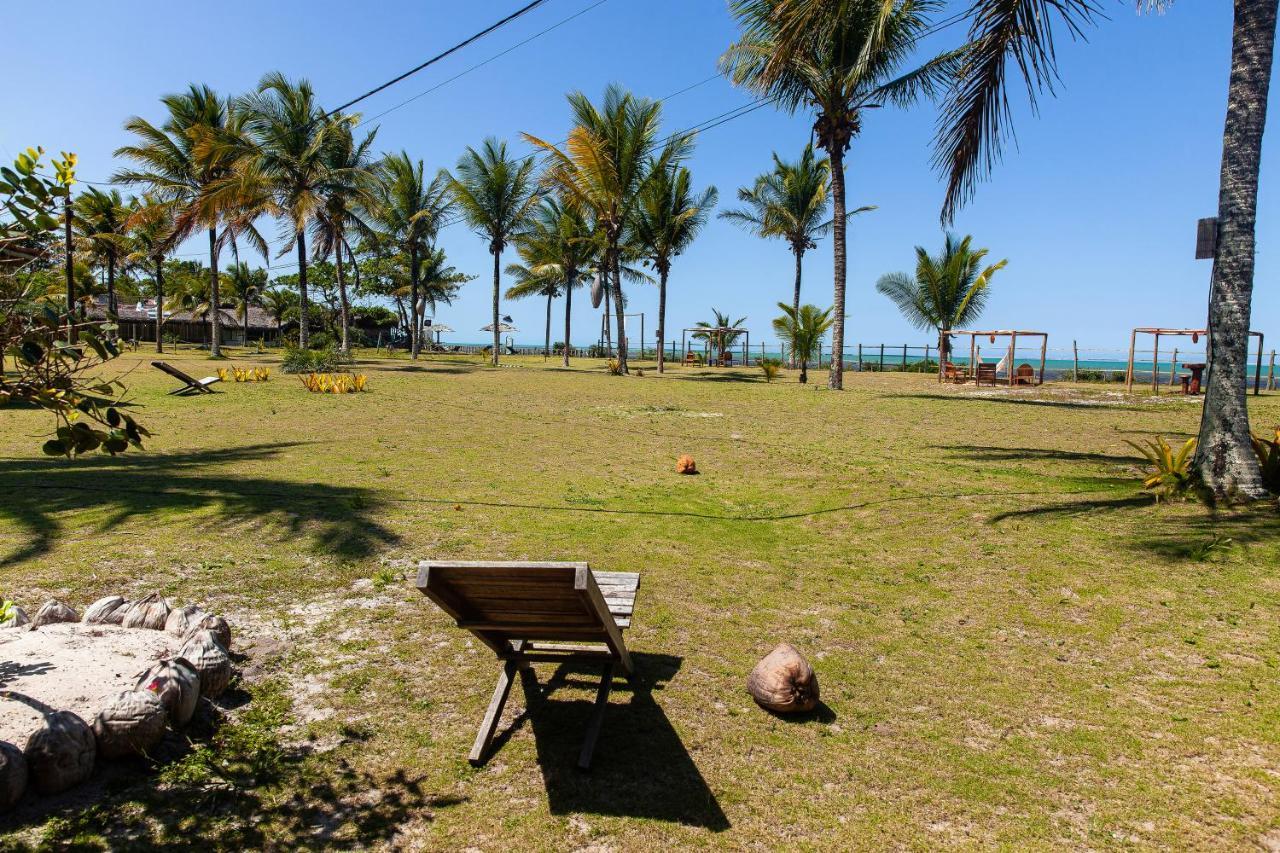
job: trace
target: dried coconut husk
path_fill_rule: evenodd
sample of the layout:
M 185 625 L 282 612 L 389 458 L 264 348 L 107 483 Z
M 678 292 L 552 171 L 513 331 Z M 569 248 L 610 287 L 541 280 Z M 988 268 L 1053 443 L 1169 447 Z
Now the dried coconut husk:
M 196 605 L 186 605 L 186 606 L 170 610 L 165 622 L 164 630 L 168 633 L 181 638 L 185 636 L 191 628 L 203 618 L 205 614 L 203 610 Z
M 12 808 L 25 792 L 28 782 L 28 765 L 22 751 L 12 743 L 0 741 L 0 812 L 5 812 Z
M 51 624 L 79 621 L 79 616 L 71 607 L 56 599 L 51 599 L 39 608 L 32 624 L 36 627 Z
M 211 631 L 224 650 L 229 652 L 231 648 L 231 633 L 228 623 L 222 617 L 214 615 L 206 615 L 192 626 L 183 637 L 184 644 L 201 631 Z
M 93 733 L 97 740 L 98 755 L 110 759 L 145 753 L 156 745 L 163 737 L 168 714 L 159 696 L 148 690 L 132 690 L 121 693 L 99 712 L 92 726 Z
M 200 694 L 200 683 L 199 676 L 193 665 L 184 658 L 179 657 L 160 661 L 153 665 L 139 677 L 135 690 L 153 692 L 161 701 L 168 713 L 170 720 L 176 729 L 185 726 L 194 714 Z
M 209 631 L 201 631 L 180 650 L 179 656 L 187 660 L 198 674 L 200 685 L 200 694 L 211 699 L 217 698 L 225 691 L 230 681 L 232 670 L 230 657 Z
M 692 456 L 685 454 L 678 458 L 676 466 L 677 473 L 685 475 L 694 475 L 698 473 L 695 461 Z
M 819 685 L 813 669 L 797 649 L 788 643 L 781 643 L 755 666 L 747 680 L 747 688 L 757 703 L 768 710 L 783 714 L 809 711 L 817 706 L 819 699 Z
M 0 622 L 0 628 L 15 628 L 24 626 L 29 624 L 31 620 L 23 609 L 15 605 L 12 609 L 9 617 Z
M 120 624 L 131 602 L 118 595 L 102 598 L 94 602 L 85 610 L 82 620 L 85 624 Z
M 96 742 L 93 732 L 85 721 L 73 712 L 64 710 L 45 715 L 42 725 L 28 737 L 25 755 L 30 771 L 30 782 L 37 792 L 43 795 L 58 793 L 84 781 L 92 774 L 96 753 Z
M 124 615 L 121 624 L 124 628 L 141 628 L 157 630 L 163 630 L 169 611 L 169 605 L 156 593 L 151 593 L 133 603 Z

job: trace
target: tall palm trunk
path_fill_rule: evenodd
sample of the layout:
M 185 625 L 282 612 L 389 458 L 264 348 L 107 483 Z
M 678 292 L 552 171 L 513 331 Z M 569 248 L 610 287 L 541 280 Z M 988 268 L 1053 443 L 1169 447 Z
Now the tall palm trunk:
M 343 268 L 341 239 L 339 241 L 336 256 L 335 274 L 339 291 L 340 305 L 341 345 L 341 351 L 345 354 L 349 353 L 349 304 Z
M 628 345 L 625 327 L 625 308 L 620 275 L 620 258 L 615 250 L 612 265 L 613 271 L 612 275 L 615 292 L 614 308 L 617 322 L 618 356 L 619 374 L 628 375 L 628 366 L 627 349 Z
M 416 242 L 410 249 L 410 272 L 411 284 L 410 303 L 408 312 L 410 332 L 410 345 L 411 357 L 416 360 L 420 352 L 420 326 L 418 318 L 419 280 L 420 274 Z
M 493 346 L 491 364 L 496 367 L 499 363 L 500 332 L 499 328 L 500 314 L 499 292 L 500 284 L 500 250 L 493 251 L 494 259 L 492 300 Z
M 299 270 L 299 346 L 303 349 L 308 348 L 309 336 L 309 305 L 307 283 L 307 263 L 304 233 L 300 230 L 296 235 Z
M 1193 468 L 1204 485 L 1217 498 L 1261 499 L 1269 496 L 1261 480 L 1259 463 L 1251 445 L 1247 406 L 1247 367 L 1251 298 L 1254 278 L 1256 206 L 1261 152 L 1276 29 L 1278 0 L 1235 0 L 1232 54 L 1220 181 L 1217 246 L 1214 260 L 1209 311 L 1209 375 Z
M 939 357 L 938 372 L 938 382 L 944 382 L 945 364 L 949 359 L 949 327 L 943 326 L 939 328 L 939 342 L 938 353 Z
M 219 253 L 216 241 L 216 227 L 208 229 L 210 253 L 210 273 L 211 277 L 210 298 L 212 309 L 210 348 L 210 357 L 221 357 L 221 333 L 220 294 L 218 268 L 218 257 Z
M 657 372 L 661 374 L 664 370 L 665 320 L 667 285 L 669 270 L 665 264 L 660 269 L 658 318 L 657 319 Z
M 543 347 L 543 355 L 549 359 L 552 357 L 552 298 L 554 291 L 547 290 L 547 342 Z
M 801 294 L 802 272 L 802 262 L 804 251 L 804 246 L 798 244 L 792 247 L 795 255 L 795 275 L 793 301 L 793 316 L 799 317 L 799 311 Z M 796 361 L 793 347 L 792 355 L 790 361 L 794 368 Z
M 78 340 L 78 330 L 75 317 L 76 295 L 74 277 L 74 254 L 72 238 L 73 222 L 73 212 L 70 191 L 68 190 L 64 206 L 65 232 L 65 280 L 68 324 L 68 340 L 73 343 Z
M 108 311 L 113 318 L 118 313 L 118 309 L 115 285 L 115 269 L 116 259 L 114 250 L 109 250 L 107 258 L 107 283 Z
M 563 366 L 567 368 L 570 364 L 571 312 L 571 304 L 572 292 L 576 282 L 576 274 L 570 274 L 566 279 L 565 331 L 564 339 Z
M 612 350 L 613 346 L 611 330 L 612 324 L 610 316 L 612 299 L 611 295 L 610 274 L 606 268 L 603 272 L 603 316 L 604 330 L 603 341 L 606 357 Z
M 833 206 L 833 240 L 834 276 L 832 342 L 832 361 L 829 379 L 829 387 L 834 390 L 841 390 L 843 386 L 843 361 L 846 273 L 846 221 L 845 177 L 843 165 L 843 147 L 838 141 L 829 152 Z
M 800 360 L 799 366 L 800 368 L 799 382 L 802 384 L 807 384 L 808 379 L 807 368 L 808 360 L 805 358 Z M 794 346 L 793 351 L 794 353 Z
M 164 296 L 163 259 L 156 258 L 156 310 L 155 335 L 156 353 L 163 353 L 162 328 L 164 317 Z

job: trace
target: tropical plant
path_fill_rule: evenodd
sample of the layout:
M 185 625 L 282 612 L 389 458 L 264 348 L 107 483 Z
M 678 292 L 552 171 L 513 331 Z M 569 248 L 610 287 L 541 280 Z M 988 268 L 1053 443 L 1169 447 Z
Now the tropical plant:
M 550 357 L 551 331 L 550 333 L 552 301 L 561 294 L 561 283 L 557 274 L 545 272 L 535 272 L 533 268 L 527 265 L 529 259 L 521 253 L 527 264 L 510 264 L 505 269 L 507 277 L 515 279 L 516 283 L 508 288 L 503 296 L 507 299 L 520 300 L 535 297 L 546 297 L 546 313 L 544 355 Z
M 721 58 L 721 65 L 732 82 L 769 98 L 789 113 L 812 107 L 818 114 L 814 127 L 817 144 L 830 158 L 833 209 L 834 315 L 830 388 L 842 389 L 846 274 L 846 201 L 844 157 L 854 137 L 861 133 L 864 110 L 889 103 L 905 107 L 923 96 L 932 97 L 948 89 L 961 57 L 958 51 L 934 57 L 904 73 L 902 68 L 914 60 L 918 42 L 928 25 L 927 16 L 939 6 L 932 0 L 826 0 L 823 15 L 808 16 L 805 4 L 817 0 L 733 0 L 730 8 L 742 27 L 742 35 Z
M 323 373 L 331 371 L 339 364 L 338 354 L 332 349 L 314 350 L 297 346 L 286 346 L 282 360 L 282 371 L 289 374 L 308 373 Z
M 1255 433 L 1252 437 L 1252 444 L 1260 465 L 1263 484 L 1271 493 L 1280 493 L 1280 426 L 1274 429 L 1274 437 L 1269 439 Z
M 834 321 L 832 308 L 822 310 L 811 304 L 802 305 L 798 310 L 780 301 L 777 306 L 783 311 L 782 316 L 774 319 L 772 325 L 780 340 L 788 346 L 793 361 L 798 363 L 800 371 L 799 382 L 806 385 L 808 363 L 818 357 L 820 344 L 825 333 L 832 328 Z
M 707 341 L 711 361 L 713 364 L 722 358 L 735 342 L 746 331 L 738 327 L 746 320 L 745 316 L 736 320 L 731 320 L 729 315 L 712 308 L 713 319 L 709 321 L 698 321 L 695 325 L 696 330 L 690 334 L 693 339 Z
M 628 373 L 625 325 L 625 299 L 622 289 L 622 275 L 624 234 L 648 180 L 685 155 L 692 143 L 691 134 L 675 134 L 654 158 L 658 145 L 657 135 L 661 114 L 660 102 L 636 97 L 613 84 L 606 89 L 600 109 L 581 92 L 571 93 L 568 98 L 575 122 L 563 149 L 529 134 L 524 134 L 525 139 L 548 154 L 548 166 L 544 180 L 589 212 L 602 244 L 601 266 L 607 291 L 612 290 L 618 334 L 619 373 Z
M 875 285 L 878 291 L 892 300 L 909 323 L 919 329 L 934 329 L 938 335 L 940 359 L 938 378 L 942 378 L 942 365 L 950 356 L 950 330 L 973 323 L 981 315 L 990 292 L 991 280 L 995 273 L 1007 265 L 1007 259 L 982 267 L 988 249 L 972 249 L 972 237 L 967 235 L 959 240 L 949 232 L 945 238 L 943 250 L 939 255 L 931 255 L 924 247 L 916 246 L 917 261 L 915 275 L 901 272 L 886 274 Z
M 657 370 L 664 373 L 664 356 L 667 283 L 673 259 L 687 249 L 705 224 L 718 199 L 717 189 L 710 187 L 697 194 L 692 188 L 692 177 L 689 169 L 674 162 L 664 166 L 653 160 L 650 164 L 650 176 L 640 194 L 631 225 L 631 231 L 639 255 L 658 273 L 659 291 L 657 330 Z
M 1143 477 L 1143 488 L 1153 492 L 1157 502 L 1187 495 L 1194 482 L 1194 475 L 1191 469 L 1192 454 L 1197 443 L 1195 438 L 1189 438 L 1176 453 L 1161 435 L 1142 444 L 1131 441 L 1125 441 L 1143 456 L 1145 460 L 1153 466 L 1153 471 Z
M 129 263 L 146 269 L 152 275 L 153 293 L 156 308 L 155 327 L 156 353 L 162 353 L 164 345 L 163 326 L 165 315 L 165 260 L 175 242 L 172 206 L 156 200 L 149 196 L 145 196 L 134 203 L 127 220 L 129 254 L 125 257 Z
M 291 313 L 296 313 L 299 302 L 297 291 L 282 287 L 272 287 L 261 292 L 258 297 L 259 303 L 267 313 L 277 324 L 277 333 L 280 334 L 284 320 L 289 317 Z
M 375 231 L 372 247 L 375 255 L 387 255 L 382 246 L 394 246 L 407 258 L 409 308 L 408 313 L 411 356 L 416 359 L 420 350 L 424 301 L 420 297 L 423 259 L 433 254 L 432 242 L 453 205 L 446 178 L 438 175 L 430 181 L 426 181 L 423 162 L 412 160 L 405 151 L 395 155 L 389 155 L 380 163 L 378 199 L 369 216 Z M 393 284 L 392 290 L 404 286 L 398 282 Z M 442 252 L 438 263 L 443 263 Z
M 783 365 L 781 360 L 777 359 L 766 358 L 761 360 L 759 365 L 766 382 L 770 383 L 780 375 L 782 370 Z
M 478 150 L 470 146 L 459 160 L 453 174 L 446 173 L 450 191 L 463 218 L 475 233 L 487 241 L 489 252 L 494 256 L 492 302 L 493 366 L 499 363 L 500 335 L 500 290 L 501 254 L 507 244 L 524 226 L 531 210 L 539 200 L 532 158 L 516 159 L 508 154 L 506 143 L 488 137 Z
M 571 340 L 572 291 L 579 286 L 581 278 L 599 260 L 599 244 L 580 204 L 572 197 L 551 195 L 544 198 L 531 214 L 527 227 L 515 237 L 517 248 L 531 273 L 552 278 L 565 296 L 565 343 Z M 570 366 L 569 345 L 561 348 L 564 367 Z
M 264 295 L 267 291 L 268 277 L 267 269 L 253 268 L 242 262 L 235 262 L 228 269 L 226 275 L 235 314 L 244 330 L 246 345 L 248 341 L 249 321 L 249 308 L 254 307 L 262 307 Z
M 74 219 L 79 236 L 87 245 L 88 252 L 106 273 L 108 314 L 114 320 L 117 311 L 116 274 L 121 261 L 127 252 L 126 222 L 130 211 L 118 190 L 102 191 L 95 187 L 91 187 L 74 200 Z

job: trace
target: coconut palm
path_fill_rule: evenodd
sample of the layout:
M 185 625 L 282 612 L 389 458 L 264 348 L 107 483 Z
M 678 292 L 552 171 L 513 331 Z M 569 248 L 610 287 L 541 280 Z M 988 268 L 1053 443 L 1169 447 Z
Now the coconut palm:
M 445 252 L 442 248 L 435 247 L 428 250 L 426 254 L 418 259 L 418 269 L 416 273 L 419 289 L 418 326 L 422 328 L 422 315 L 428 307 L 435 316 L 439 304 L 451 304 L 461 286 L 477 277 L 460 272 L 448 263 Z
M 93 186 L 76 199 L 74 206 L 74 221 L 82 240 L 88 244 L 89 253 L 106 272 L 108 311 L 113 318 L 117 312 L 117 304 L 115 280 L 117 270 L 128 249 L 126 221 L 130 213 L 119 191 L 114 189 L 105 192 Z
M 625 299 L 622 289 L 622 272 L 624 235 L 648 178 L 682 157 L 692 145 L 692 135 L 679 134 L 668 140 L 654 159 L 658 146 L 657 134 L 661 115 L 661 103 L 637 97 L 615 85 L 608 86 L 599 109 L 580 91 L 568 96 L 575 123 L 563 150 L 527 133 L 525 139 L 548 154 L 548 169 L 544 179 L 589 212 L 604 244 L 601 265 L 605 271 L 606 291 L 612 290 L 618 334 L 618 357 L 620 373 L 628 373 L 625 327 Z
M 512 237 L 523 228 L 532 209 L 539 199 L 532 158 L 516 159 L 508 154 L 506 143 L 489 137 L 482 144 L 480 150 L 470 147 L 459 160 L 454 173 L 445 173 L 452 196 L 463 218 L 477 234 L 488 242 L 488 250 L 494 256 L 492 302 L 492 320 L 493 338 L 492 365 L 499 363 L 500 334 L 500 288 L 501 254 Z
M 340 348 L 342 353 L 349 353 L 350 306 L 344 273 L 343 254 L 352 255 L 347 235 L 353 231 L 366 232 L 370 230 L 366 212 L 375 205 L 374 191 L 377 183 L 373 161 L 369 153 L 376 134 L 376 128 L 357 143 L 350 124 L 342 123 L 335 129 L 333 144 L 327 148 L 327 174 L 319 189 L 324 203 L 313 221 L 313 256 L 323 259 L 332 253 L 335 261 L 335 276 L 338 290 L 341 337 Z
M 568 368 L 570 356 L 572 295 L 582 279 L 599 260 L 599 241 L 581 206 L 571 197 L 548 196 L 533 210 L 527 227 L 515 237 L 521 255 L 532 272 L 538 275 L 550 276 L 566 296 L 563 365 Z
M 201 229 L 207 230 L 209 245 L 209 287 L 213 303 L 220 301 L 218 261 L 221 246 L 236 232 L 244 232 L 261 250 L 266 248 L 248 220 L 240 216 L 240 210 L 207 201 L 209 190 L 232 172 L 237 154 L 229 145 L 207 146 L 210 137 L 238 136 L 245 120 L 228 99 L 218 96 L 209 86 L 192 84 L 186 92 L 168 95 L 161 99 L 169 114 L 160 127 L 137 116 L 126 121 L 125 129 L 137 137 L 137 143 L 120 147 L 114 154 L 133 161 L 137 166 L 114 174 L 113 182 L 145 185 L 156 202 L 171 205 L 175 239 L 179 242 Z M 210 354 L 215 357 L 221 355 L 220 316 L 215 310 L 211 327 Z M 220 236 L 218 229 L 223 222 L 231 226 Z
M 673 164 L 665 166 L 653 163 L 651 176 L 643 189 L 631 223 L 631 232 L 644 261 L 657 272 L 659 280 L 659 295 L 657 329 L 657 370 L 664 373 L 665 318 L 668 277 L 673 259 L 687 249 L 705 224 L 718 199 L 716 187 L 710 187 L 697 194 L 692 190 L 692 177 L 688 168 Z
M 506 275 L 517 282 L 505 291 L 504 298 L 518 300 L 539 296 L 546 296 L 546 311 L 544 357 L 551 355 L 551 335 L 550 330 L 552 301 L 561 294 L 563 283 L 557 272 L 545 270 L 537 273 L 536 260 L 532 261 L 535 266 L 525 265 L 531 263 L 530 257 L 521 252 L 526 264 L 509 264 L 505 269 Z
M 147 269 L 153 276 L 156 307 L 155 334 L 156 353 L 163 353 L 162 326 L 164 321 L 165 299 L 164 262 L 175 242 L 175 235 L 172 206 L 145 195 L 141 201 L 133 200 L 126 222 L 129 252 L 125 257 L 127 263 Z
M 807 385 L 807 364 L 818 357 L 821 340 L 834 323 L 833 308 L 823 310 L 809 303 L 798 308 L 779 301 L 778 306 L 783 312 L 782 316 L 775 318 L 772 324 L 776 334 L 789 347 L 792 359 L 798 363 L 800 371 L 799 382 Z
M 957 240 L 953 234 L 947 234 L 942 252 L 932 256 L 924 247 L 916 246 L 917 263 L 914 276 L 902 272 L 886 274 L 879 279 L 876 289 L 895 303 L 907 321 L 917 328 L 937 330 L 939 345 L 939 376 L 941 380 L 950 350 L 950 330 L 970 324 L 980 316 L 990 292 L 991 280 L 995 273 L 1007 265 L 1007 259 L 982 267 L 989 250 L 972 248 L 972 236 Z
M 729 315 L 712 308 L 713 321 L 700 321 L 695 324 L 696 331 L 690 336 L 697 340 L 704 340 L 708 342 L 710 358 L 713 363 L 724 355 L 744 332 L 740 327 L 747 317 L 731 320 Z
M 249 309 L 254 306 L 261 307 L 263 296 L 267 289 L 268 279 L 267 269 L 253 268 L 242 262 L 234 262 L 226 272 L 226 278 L 234 308 L 235 314 L 244 330 L 244 343 L 248 344 L 249 324 Z
M 258 298 L 259 304 L 277 323 L 277 337 L 281 337 L 283 320 L 292 312 L 296 310 L 299 303 L 299 298 L 297 292 L 289 288 L 283 287 L 272 287 L 261 292 Z
M 388 155 L 379 165 L 377 199 L 367 217 L 376 234 L 372 244 L 396 246 L 407 258 L 409 277 L 410 348 L 412 357 L 417 359 L 421 345 L 421 329 L 422 307 L 420 297 L 422 261 L 432 253 L 432 244 L 445 218 L 452 209 L 453 202 L 449 194 L 447 181 L 441 175 L 426 181 L 423 160 L 411 160 L 406 151 L 395 155 Z
M 903 68 L 913 61 L 917 42 L 928 25 L 927 16 L 939 6 L 934 0 L 826 0 L 833 9 L 792 44 L 793 19 L 805 6 L 795 0 L 733 0 L 730 8 L 742 27 L 742 37 L 728 48 L 720 63 L 732 81 L 770 99 L 789 112 L 812 107 L 819 113 L 813 127 L 818 145 L 830 158 L 833 211 L 834 297 L 830 388 L 842 388 L 846 273 L 846 202 L 844 157 L 853 139 L 861 132 L 864 111 L 890 103 L 902 106 L 942 93 L 954 77 L 960 55 L 957 51 L 932 58 L 904 73 Z

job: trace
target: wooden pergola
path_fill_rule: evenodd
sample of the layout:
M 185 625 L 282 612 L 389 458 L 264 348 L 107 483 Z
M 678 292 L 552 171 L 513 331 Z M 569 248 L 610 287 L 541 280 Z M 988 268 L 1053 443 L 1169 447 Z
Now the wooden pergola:
M 1195 344 L 1201 335 L 1206 338 L 1206 363 L 1208 362 L 1207 353 L 1209 349 L 1208 342 L 1209 335 L 1207 329 L 1194 329 L 1151 327 L 1140 327 L 1132 330 L 1126 370 L 1126 392 L 1131 392 L 1133 383 L 1136 339 L 1138 334 L 1153 334 L 1153 351 L 1152 390 L 1154 394 L 1159 394 L 1159 341 L 1161 336 L 1190 336 Z M 1248 331 L 1249 336 L 1257 337 L 1258 343 L 1255 366 L 1254 396 L 1260 395 L 1260 378 L 1264 339 L 1263 333 L 1258 331 Z M 1176 365 L 1171 369 L 1176 370 Z
M 1016 347 L 1019 337 L 1028 338 L 1038 338 L 1041 344 L 1040 349 L 1039 369 L 1036 374 L 1036 385 L 1043 384 L 1047 347 L 1047 333 L 1029 330 L 951 330 L 949 334 L 970 336 L 971 340 L 969 365 L 975 380 L 977 376 L 977 360 L 978 354 L 977 339 L 984 336 L 993 344 L 997 338 L 1008 338 L 1006 381 L 1010 386 L 1014 385 L 1015 373 Z

